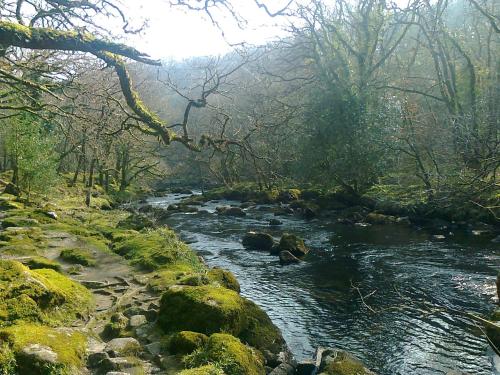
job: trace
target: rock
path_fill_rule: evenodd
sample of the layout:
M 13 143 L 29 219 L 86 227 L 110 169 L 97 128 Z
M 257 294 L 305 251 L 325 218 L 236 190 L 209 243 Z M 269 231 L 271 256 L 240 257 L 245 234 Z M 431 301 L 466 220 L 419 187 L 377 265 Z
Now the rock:
M 162 352 L 162 343 L 160 342 L 155 342 L 145 345 L 145 348 L 151 355 L 156 356 Z
M 11 183 L 8 183 L 5 188 L 3 192 L 3 194 L 11 194 L 9 195 L 19 196 L 21 191 L 20 191 L 19 187 Z
M 269 374 L 270 375 L 295 375 L 296 373 L 295 368 L 291 365 L 286 363 L 282 363 L 271 371 Z
M 197 349 L 202 347 L 206 344 L 208 340 L 208 336 L 204 335 L 205 334 L 189 331 L 182 331 L 174 334 L 170 339 L 168 343 L 167 347 L 170 353 L 175 354 L 181 354 L 185 355 L 191 353 Z
M 293 254 L 288 251 L 281 251 L 279 254 L 280 264 L 285 265 L 300 263 L 300 259 L 299 259 L 293 255 Z
M 52 211 L 49 211 L 45 213 L 48 217 L 53 219 L 56 220 L 58 219 L 58 216 L 56 212 Z
M 490 241 L 493 243 L 500 243 L 500 235 L 497 236 Z
M 409 217 L 407 216 L 403 217 L 399 217 L 396 219 L 396 223 L 398 224 L 407 225 L 411 225 L 411 221 Z
M 269 225 L 272 226 L 279 226 L 283 224 L 284 223 L 280 220 L 276 219 L 270 219 L 269 221 Z
M 230 216 L 241 217 L 246 216 L 246 212 L 242 211 L 244 210 L 238 207 L 227 207 L 221 211 L 219 211 L 219 213 L 226 216 Z
M 109 359 L 109 357 L 108 353 L 104 352 L 95 352 L 97 353 L 92 353 L 88 355 L 87 362 L 88 366 L 92 368 L 96 368 L 101 366 L 102 362 L 108 359 Z
M 302 210 L 302 215 L 307 219 L 311 219 L 315 217 L 316 217 L 316 211 L 309 207 L 307 207 Z
M 238 281 L 234 275 L 229 271 L 225 270 L 216 267 L 208 271 L 207 276 L 210 282 L 215 282 L 228 289 L 236 291 L 238 293 L 240 293 L 240 285 Z
M 138 327 L 147 323 L 148 321 L 145 315 L 133 315 L 132 317 L 131 315 L 129 322 L 129 326 L 133 328 Z
M 258 232 L 247 232 L 243 238 L 242 242 L 243 246 L 247 249 L 267 251 L 271 250 L 274 244 L 274 240 L 272 236 L 266 233 Z
M 111 370 L 111 371 L 115 370 L 118 371 L 127 370 L 139 367 L 136 361 L 131 358 L 116 357 L 118 358 L 108 358 L 102 361 L 101 368 L 107 370 Z
M 290 190 L 281 191 L 278 196 L 278 201 L 286 203 L 288 202 L 295 201 L 299 199 L 301 195 L 301 191 L 297 189 L 288 189 Z
M 297 364 L 296 371 L 296 375 L 309 375 L 313 374 L 313 372 L 317 370 L 316 364 L 315 361 L 311 360 L 307 360 L 300 362 Z
M 134 355 L 141 351 L 141 347 L 138 341 L 134 338 L 130 337 L 124 338 L 116 338 L 112 340 L 107 343 L 105 349 L 107 353 L 112 352 L 116 353 L 120 355 Z
M 379 225 L 392 224 L 396 223 L 398 218 L 394 216 L 386 215 L 372 212 L 367 215 L 365 220 L 369 223 Z
M 173 286 L 162 295 L 158 323 L 165 332 L 190 331 L 202 333 L 206 335 L 223 331 L 238 337 L 250 345 L 262 351 L 267 350 L 276 354 L 280 353 L 284 347 L 284 341 L 278 328 L 274 325 L 265 312 L 252 302 L 240 296 L 237 292 L 221 287 L 207 285 L 198 287 L 186 286 Z
M 319 370 L 319 375 L 350 375 L 354 374 L 359 375 L 376 375 L 368 369 L 355 357 L 349 353 L 340 350 L 330 349 L 325 349 L 322 354 L 321 362 Z
M 433 235 L 432 238 L 436 240 L 443 240 L 447 238 L 443 235 Z
M 19 373 L 24 374 L 44 374 L 45 368 L 56 367 L 58 364 L 58 355 L 49 347 L 38 344 L 32 344 L 23 348 L 17 355 L 17 364 L 19 368 Z
M 279 247 L 280 252 L 286 251 L 290 252 L 293 256 L 300 257 L 306 255 L 310 250 L 305 246 L 304 241 L 300 238 L 292 234 L 284 233 L 280 240 Z
M 118 222 L 117 227 L 124 229 L 135 230 L 139 231 L 145 228 L 150 228 L 154 226 L 154 224 L 147 216 L 140 214 L 132 214 L 125 219 Z

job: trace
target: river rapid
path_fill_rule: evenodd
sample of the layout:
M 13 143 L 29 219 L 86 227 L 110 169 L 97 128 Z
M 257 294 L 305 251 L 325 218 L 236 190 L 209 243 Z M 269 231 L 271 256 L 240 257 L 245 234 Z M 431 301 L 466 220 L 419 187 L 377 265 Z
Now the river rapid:
M 491 238 L 462 233 L 446 234 L 446 240 L 437 240 L 431 232 L 401 225 L 372 226 L 364 227 L 337 224 L 334 218 L 307 220 L 294 216 L 279 216 L 284 225 L 271 228 L 268 223 L 274 216 L 270 206 L 261 205 L 247 209 L 245 217 L 220 216 L 214 211 L 217 206 L 236 205 L 240 202 L 220 201 L 203 204 L 198 213 L 174 213 L 164 221 L 196 250 L 210 266 L 218 266 L 232 271 L 241 283 L 242 294 L 262 307 L 280 329 L 297 360 L 310 358 L 318 346 L 335 347 L 351 352 L 380 375 L 430 375 L 445 374 L 451 370 L 480 375 L 500 374 L 500 360 L 488 346 L 479 326 L 475 325 L 464 313 L 487 314 L 491 312 L 496 301 L 495 277 L 500 267 L 500 245 L 491 242 Z M 249 230 L 266 231 L 278 239 L 284 231 L 303 237 L 311 251 L 302 263 L 281 267 L 278 257 L 262 252 L 245 250 L 241 244 L 242 236 Z M 165 208 L 187 196 L 170 194 L 164 197 L 150 198 L 148 204 Z

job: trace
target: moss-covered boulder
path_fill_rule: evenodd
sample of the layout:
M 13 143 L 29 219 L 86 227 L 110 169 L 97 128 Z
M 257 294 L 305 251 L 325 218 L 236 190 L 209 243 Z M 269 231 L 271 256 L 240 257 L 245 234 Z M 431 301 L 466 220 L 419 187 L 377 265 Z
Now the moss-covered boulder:
M 25 217 L 21 216 L 12 216 L 10 217 L 4 218 L 1 222 L 3 228 L 16 227 L 35 227 L 40 225 L 39 221 L 35 219 Z
M 274 240 L 272 236 L 266 233 L 260 232 L 255 232 L 251 231 L 246 233 L 243 238 L 242 242 L 243 246 L 247 249 L 256 250 L 269 251 L 273 248 L 274 244 Z
M 381 214 L 379 213 L 372 212 L 367 215 L 365 220 L 368 223 L 377 225 L 394 224 L 398 222 L 398 218 L 394 216 Z
M 198 368 L 187 369 L 180 372 L 179 375 L 227 375 L 223 370 L 213 365 L 205 365 L 207 366 L 196 367 Z
M 208 340 L 207 336 L 201 333 L 189 331 L 182 331 L 173 334 L 168 340 L 166 347 L 169 352 L 173 354 L 189 354 L 196 350 L 202 347 L 206 344 Z
M 61 251 L 60 258 L 65 261 L 74 264 L 79 264 L 85 266 L 93 266 L 97 263 L 91 251 L 87 249 L 81 248 L 69 248 Z
M 240 293 L 241 289 L 238 281 L 234 275 L 229 271 L 219 268 L 214 268 L 209 270 L 207 274 L 208 279 L 213 283 L 218 284 L 226 288 Z
M 303 240 L 297 236 L 292 234 L 284 233 L 281 238 L 279 244 L 278 248 L 279 252 L 286 251 L 290 252 L 293 256 L 300 257 L 304 256 L 310 251 L 305 245 Z
M 237 375 L 262 375 L 266 374 L 263 355 L 257 351 L 244 345 L 238 338 L 228 334 L 212 334 L 203 350 L 198 351 L 186 360 L 189 365 L 194 366 L 213 364 L 222 369 L 226 374 Z
M 86 338 L 82 333 L 66 328 L 53 328 L 31 324 L 20 324 L 6 328 L 0 329 L 0 341 L 3 346 L 5 354 L 5 347 L 14 354 L 16 373 L 21 374 L 44 375 L 62 375 L 78 373 L 78 369 L 82 367 L 85 354 Z
M 174 286 L 164 293 L 161 299 L 159 318 L 159 324 L 166 332 L 187 331 L 194 331 L 209 335 L 214 333 L 225 332 L 241 338 L 245 342 L 260 350 L 276 354 L 282 351 L 284 347 L 284 341 L 279 330 L 271 321 L 265 312 L 252 302 L 240 296 L 237 292 L 222 287 L 210 286 L 200 286 L 196 287 L 184 286 Z
M 364 366 L 362 362 L 352 355 L 344 351 L 327 349 L 323 353 L 323 355 L 319 373 L 321 375 L 375 375 L 374 373 Z
M 58 272 L 62 272 L 62 268 L 60 264 L 56 262 L 43 257 L 37 256 L 33 256 L 22 261 L 22 263 L 29 267 L 31 269 L 52 269 Z
M 63 275 L 51 269 L 45 269 L 31 270 L 17 261 L 0 260 L 0 325 L 9 325 L 18 320 L 38 322 L 69 322 L 88 314 L 93 305 L 91 293 L 86 288 Z
M 139 231 L 146 228 L 153 228 L 154 224 L 147 216 L 140 214 L 132 214 L 126 218 L 118 223 L 117 225 L 119 228 Z

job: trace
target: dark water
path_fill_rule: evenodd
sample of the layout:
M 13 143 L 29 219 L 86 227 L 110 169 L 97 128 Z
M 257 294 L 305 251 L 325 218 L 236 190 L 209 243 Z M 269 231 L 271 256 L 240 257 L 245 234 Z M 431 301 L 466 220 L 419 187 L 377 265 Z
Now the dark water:
M 262 306 L 280 329 L 297 359 L 309 358 L 318 346 L 338 347 L 353 353 L 381 375 L 404 374 L 444 374 L 451 370 L 458 370 L 470 374 L 499 374 L 500 360 L 488 347 L 480 328 L 462 313 L 488 314 L 492 310 L 495 296 L 495 278 L 500 265 L 500 249 L 487 238 L 455 234 L 451 240 L 435 241 L 430 233 L 400 226 L 353 227 L 334 224 L 326 220 L 305 221 L 294 217 L 279 217 L 285 224 L 278 229 L 270 229 L 267 221 L 274 216 L 264 208 L 250 209 L 245 218 L 223 217 L 213 213 L 216 206 L 237 202 L 218 202 L 201 206 L 209 213 L 187 214 L 175 214 L 166 221 L 173 228 L 201 254 L 211 266 L 219 266 L 230 270 L 237 276 L 242 286 L 242 294 Z M 249 230 L 265 230 L 278 238 L 284 230 L 303 236 L 312 250 L 303 263 L 297 265 L 281 267 L 276 256 L 244 250 L 241 244 L 242 235 Z M 149 203 L 165 207 L 180 197 L 171 195 L 163 198 L 152 198 Z

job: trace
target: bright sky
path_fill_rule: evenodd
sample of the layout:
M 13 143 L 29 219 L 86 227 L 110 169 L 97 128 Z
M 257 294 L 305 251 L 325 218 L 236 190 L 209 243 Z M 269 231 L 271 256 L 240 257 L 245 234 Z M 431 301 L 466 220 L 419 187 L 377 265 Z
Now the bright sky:
M 264 10 L 257 7 L 252 0 L 233 0 L 233 3 L 248 21 L 248 25 L 243 29 L 238 28 L 234 19 L 227 14 L 214 14 L 214 18 L 218 21 L 226 36 L 226 41 L 222 35 L 221 30 L 214 26 L 205 14 L 201 12 L 191 11 L 178 7 L 170 7 L 167 0 L 149 0 L 143 1 L 129 0 L 130 14 L 144 17 L 149 19 L 149 27 L 142 35 L 131 38 L 130 44 L 156 58 L 169 58 L 180 59 L 192 56 L 219 55 L 229 51 L 232 47 L 228 44 L 246 42 L 252 44 L 261 44 L 271 40 L 285 33 L 277 23 L 285 21 L 280 17 L 270 18 Z M 267 2 L 272 5 L 271 11 L 275 11 L 286 5 L 286 0 L 275 0 Z

